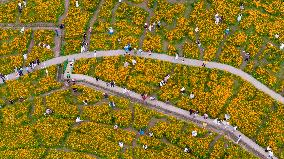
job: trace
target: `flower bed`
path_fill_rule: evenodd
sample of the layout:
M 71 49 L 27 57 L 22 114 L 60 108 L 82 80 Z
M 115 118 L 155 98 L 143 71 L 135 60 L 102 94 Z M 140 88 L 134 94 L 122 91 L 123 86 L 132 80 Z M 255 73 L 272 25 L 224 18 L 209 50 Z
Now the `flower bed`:
M 64 1 L 62 0 L 51 0 L 47 1 L 41 0 L 31 0 L 27 2 L 27 6 L 22 8 L 24 9 L 23 10 L 20 17 L 20 22 L 23 23 L 46 22 L 55 23 L 58 21 L 59 16 L 63 14 L 64 10 Z
M 1 49 L 0 54 L 0 62 L 1 66 L 0 69 L 0 73 L 5 74 L 7 74 L 12 73 L 15 67 L 22 67 L 23 63 L 23 54 L 27 53 L 28 47 L 31 37 L 31 33 L 33 32 L 29 29 L 22 33 L 21 34 L 19 30 L 13 30 L 9 29 L 5 30 L 4 29 L 0 29 L 1 38 L 0 39 L 1 43 L 0 48 Z
M 157 60 L 146 59 L 135 57 L 127 56 L 125 57 L 107 57 L 97 60 L 93 65 L 90 63 L 90 59 L 82 59 L 75 63 L 76 70 L 75 73 L 80 70 L 80 65 L 87 66 L 83 63 L 87 63 L 90 67 L 84 67 L 84 71 L 88 74 L 95 77 L 96 76 L 105 81 L 114 81 L 118 85 L 140 93 L 144 92 L 151 96 L 155 94 L 160 100 L 164 101 L 168 100 L 180 108 L 188 110 L 191 109 L 198 110 L 201 114 L 206 113 L 213 118 L 219 118 L 223 119 L 225 114 L 227 113 L 231 115 L 230 123 L 233 125 L 237 125 L 241 132 L 252 138 L 255 138 L 258 131 L 262 129 L 263 122 L 265 121 L 265 116 L 270 116 L 274 114 L 269 109 L 273 106 L 275 101 L 267 95 L 259 91 L 250 84 L 228 73 L 217 70 L 211 70 L 204 68 L 197 68 L 173 64 Z M 160 88 L 158 83 L 168 74 L 170 74 L 170 78 L 166 84 L 166 85 Z M 186 93 L 181 95 L 180 88 L 185 87 Z M 136 60 L 137 64 L 133 67 L 131 63 L 132 58 Z M 194 98 L 190 99 L 190 92 L 194 92 Z M 125 61 L 130 63 L 128 67 L 123 66 Z M 139 124 L 138 128 L 142 128 L 146 125 Z M 141 117 L 145 121 L 150 120 L 146 117 Z

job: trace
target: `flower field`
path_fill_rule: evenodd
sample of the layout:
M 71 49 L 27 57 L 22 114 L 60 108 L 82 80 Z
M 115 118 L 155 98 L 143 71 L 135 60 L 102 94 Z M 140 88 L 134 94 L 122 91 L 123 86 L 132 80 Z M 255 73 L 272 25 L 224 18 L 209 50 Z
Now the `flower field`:
M 112 158 L 122 157 L 125 158 L 151 158 L 155 157 L 162 158 L 168 157 L 183 158 L 205 158 L 210 157 L 213 149 L 222 150 L 222 147 L 216 148 L 210 144 L 215 139 L 216 134 L 190 123 L 157 112 L 137 103 L 133 103 L 127 99 L 110 95 L 108 99 L 104 99 L 102 92 L 94 90 L 82 85 L 73 85 L 72 87 L 60 88 L 60 85 L 51 86 L 54 91 L 42 88 L 43 86 L 36 84 L 39 79 L 51 78 L 55 78 L 55 68 L 50 66 L 49 70 L 50 74 L 47 77 L 42 70 L 22 77 L 18 81 L 24 84 L 23 86 L 15 85 L 23 88 L 27 88 L 36 90 L 40 88 L 39 94 L 31 94 L 27 91 L 23 92 L 15 92 L 9 91 L 9 87 L 16 84 L 8 83 L 0 88 L 2 97 L 14 94 L 14 103 L 2 103 L 0 123 L 2 128 L 0 135 L 1 140 L 0 145 L 0 156 L 6 158 L 42 158 L 43 156 L 47 158 L 67 158 L 71 156 L 74 158 L 95 158 L 99 157 Z M 244 156 L 254 158 L 251 154 L 243 150 L 236 145 L 232 145 L 234 150 L 226 155 Z M 47 116 L 43 114 L 47 108 L 51 109 L 53 113 Z M 77 116 L 80 116 L 83 122 L 79 124 L 74 122 Z M 34 88 L 28 88 L 28 81 L 32 82 L 37 86 Z M 194 130 L 198 132 L 198 136 L 192 138 L 191 133 Z M 108 104 L 112 100 L 115 104 L 115 108 L 111 108 Z M 184 152 L 185 147 L 190 148 L 191 152 L 189 153 Z M 24 101 L 16 100 L 18 96 L 23 96 Z M 119 147 L 119 142 L 124 142 L 124 148 Z M 143 145 L 148 145 L 147 150 L 143 149 Z M 118 129 L 113 129 L 114 125 L 118 125 Z M 148 136 L 150 132 L 154 133 L 152 137 Z M 222 140 L 226 143 L 229 142 L 226 138 Z M 140 134 L 142 129 L 145 134 Z M 83 103 L 87 100 L 87 106 Z M 76 88 L 76 92 L 71 91 Z
M 283 2 L 280 0 L 262 2 L 256 1 L 243 1 L 216 0 L 192 2 L 182 1 L 173 3 L 166 0 L 150 0 L 146 1 L 136 0 L 127 1 L 120 3 L 114 0 L 109 0 L 103 1 L 101 6 L 98 5 L 99 1 L 82 0 L 76 5 L 75 0 L 70 1 L 69 9 L 66 16 L 63 21 L 66 27 L 63 43 L 61 50 L 62 55 L 74 54 L 80 52 L 81 43 L 84 33 L 89 31 L 89 27 L 92 27 L 91 38 L 89 46 L 89 50 L 105 50 L 122 49 L 126 44 L 131 43 L 132 48 L 140 48 L 146 51 L 151 51 L 173 55 L 177 53 L 182 56 L 190 58 L 221 62 L 244 70 L 272 89 L 284 96 L 284 80 L 283 76 L 284 58 L 284 53 L 278 48 L 284 39 L 283 15 Z M 27 2 L 27 7 L 23 7 L 23 12 L 19 15 L 17 7 L 17 1 L 11 0 L 0 5 L 0 22 L 4 23 L 13 22 L 19 19 L 21 23 L 45 22 L 54 23 L 58 22 L 59 16 L 63 14 L 64 8 L 64 1 L 50 1 L 34 0 Z M 40 51 L 36 47 L 33 52 L 37 58 L 40 52 L 44 52 L 46 60 L 52 52 Z M 216 25 L 213 17 L 217 14 L 222 17 L 222 22 Z M 250 60 L 246 63 L 243 51 L 250 53 Z M 108 35 L 108 27 L 114 28 L 114 35 Z M 154 27 L 150 30 L 143 27 L 145 22 Z M 89 25 L 90 20 L 94 17 L 95 19 L 94 27 Z M 198 38 L 201 43 L 200 49 L 196 43 Z M 240 9 L 240 3 L 243 3 L 245 9 Z M 161 23 L 161 27 L 156 27 L 159 20 Z M 225 29 L 229 29 L 228 35 L 225 34 Z M 10 57 L 18 61 L 19 57 Z M 241 20 L 237 20 L 239 15 L 242 15 Z M 5 59 L 6 63 L 12 59 Z M 12 64 L 13 68 L 17 64 Z M 98 12 L 97 16 L 94 12 Z M 199 31 L 195 31 L 197 27 Z
M 183 109 L 187 110 L 191 109 L 198 110 L 201 114 L 206 113 L 213 118 L 219 118 L 223 119 L 226 113 L 231 115 L 230 124 L 238 126 L 239 130 L 251 138 L 256 139 L 263 136 L 258 131 L 266 131 L 265 121 L 277 112 L 274 108 L 277 103 L 267 95 L 259 91 L 250 84 L 228 73 L 217 70 L 198 67 L 189 67 L 157 60 L 146 59 L 137 57 L 129 56 L 121 57 L 107 57 L 96 59 L 82 59 L 75 62 L 74 73 L 84 73 L 90 76 L 97 77 L 105 81 L 114 81 L 118 85 L 137 92 L 157 96 L 157 98 L 163 101 L 169 100 L 171 103 Z M 169 73 L 170 77 L 165 86 L 159 87 L 159 82 Z M 284 146 L 281 144 L 275 144 L 274 149 L 278 151 Z M 273 126 L 274 131 L 282 131 L 281 127 Z M 274 136 L 265 135 L 268 141 L 273 140 Z M 138 62 L 135 66 L 131 65 L 132 58 Z M 181 87 L 185 87 L 186 93 L 180 93 Z M 278 141 L 283 142 L 283 136 L 277 136 Z M 192 100 L 189 96 L 192 91 L 195 97 Z M 258 142 L 264 147 L 268 144 L 264 142 Z M 131 63 L 128 67 L 124 67 L 125 62 Z
M 27 0 L 26 7 L 22 1 L 23 9 L 19 10 L 19 0 L 0 1 L 0 73 L 6 75 L 14 72 L 15 67 L 20 68 L 38 59 L 42 62 L 55 57 L 55 46 L 60 46 L 60 55 L 67 55 L 81 52 L 82 41 L 87 42 L 89 51 L 122 49 L 129 43 L 132 49 L 141 49 L 145 52 L 150 51 L 169 55 L 222 63 L 238 68 L 246 72 L 276 92 L 284 96 L 284 50 L 279 48 L 284 42 L 284 0 L 268 0 L 264 1 L 254 0 L 245 1 L 237 0 L 200 0 L 196 1 L 144 0 L 124 0 L 120 3 L 116 0 L 70 0 L 69 6 L 65 9 L 66 0 Z M 255 158 L 250 154 L 226 138 L 190 123 L 157 112 L 129 100 L 112 95 L 106 100 L 100 92 L 81 85 L 67 87 L 57 80 L 57 66 L 53 66 L 37 71 L 0 85 L 0 158 L 134 158 Z M 141 58 L 128 56 L 82 59 L 75 62 L 73 73 L 97 77 L 108 82 L 113 81 L 117 85 L 139 93 L 146 93 L 162 101 L 167 102 L 186 110 L 194 109 L 213 118 L 223 119 L 225 114 L 230 114 L 230 124 L 238 127 L 239 130 L 262 147 L 270 146 L 277 158 L 284 158 L 283 104 L 279 104 L 267 95 L 259 91 L 249 83 L 227 72 L 199 67 L 192 67 L 161 61 Z M 55 31 L 61 23 L 65 26 L 60 32 L 60 42 L 56 36 Z M 170 77 L 164 86 L 160 87 L 159 84 L 168 73 Z M 43 115 L 46 109 L 52 109 L 54 114 L 47 116 Z M 79 115 L 84 122 L 79 124 L 74 121 Z M 116 104 L 115 109 L 108 105 L 112 100 Z M 195 138 L 190 134 L 194 130 L 199 132 Z M 186 147 L 191 149 L 190 153 L 183 152 Z M 123 148 L 119 147 L 119 142 L 125 143 Z M 113 35 L 109 33 L 110 26 L 114 31 Z M 140 130 L 146 131 L 144 135 L 139 134 Z M 153 132 L 154 136 L 150 137 L 148 132 Z M 78 92 L 73 92 L 72 88 L 76 88 Z M 118 129 L 114 130 L 114 125 L 118 125 Z M 134 66 L 132 59 L 137 62 Z M 148 146 L 147 151 L 142 147 Z M 45 31 L 45 27 L 52 28 Z M 249 59 L 245 59 L 248 52 Z M 27 59 L 23 58 L 26 53 Z M 23 25 L 25 30 L 21 31 Z M 185 92 L 181 93 L 183 87 Z M 194 97 L 189 96 L 193 93 Z
M 23 11 L 20 17 L 20 21 L 23 23 L 43 22 L 45 22 L 56 23 L 60 15 L 63 14 L 64 10 L 64 1 L 62 0 L 51 0 L 47 1 L 41 0 L 31 0 L 27 2 L 26 7 L 24 7 Z
M 16 19 L 18 15 L 17 8 L 17 0 L 13 0 L 7 3 L 0 4 L 0 22 L 3 23 L 11 23 L 16 22 Z
M 1 48 L 0 55 L 0 62 L 1 66 L 0 69 L 0 73 L 4 74 L 8 74 L 12 72 L 13 72 L 14 68 L 17 67 L 21 67 L 23 64 L 23 60 L 24 60 L 22 55 L 27 52 L 31 36 L 32 31 L 30 30 L 25 30 L 25 32 L 20 34 L 20 30 L 14 30 L 10 29 L 6 30 L 4 29 L 0 29 L 1 38 L 0 39 L 0 50 Z

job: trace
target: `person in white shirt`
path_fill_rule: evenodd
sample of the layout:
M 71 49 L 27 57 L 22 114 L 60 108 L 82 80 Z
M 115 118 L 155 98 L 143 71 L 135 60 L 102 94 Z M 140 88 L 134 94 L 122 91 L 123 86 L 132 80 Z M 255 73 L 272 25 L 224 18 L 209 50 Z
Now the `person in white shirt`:
M 24 60 L 27 60 L 27 54 L 24 54 L 23 56 Z
M 192 135 L 193 137 L 197 136 L 197 131 L 192 131 Z
M 77 117 L 75 121 L 77 122 L 75 123 L 77 123 L 84 121 L 79 118 L 81 117 Z
M 190 97 L 190 99 L 192 99 L 196 96 L 192 93 L 194 92 L 191 92 Z
M 48 76 L 48 70 L 46 68 L 45 73 L 46 71 L 46 76 Z
M 180 89 L 181 93 L 185 93 L 185 88 L 183 87 Z
M 242 14 L 239 14 L 237 18 L 237 21 L 240 22 L 242 18 Z
M 133 66 L 136 65 L 137 61 L 136 63 L 136 60 L 132 59 L 132 64 Z
M 203 118 L 204 116 L 204 119 L 208 119 L 208 114 L 204 114 Z
M 145 150 L 149 147 L 147 145 L 143 145 L 143 147 Z
M 220 20 L 220 18 L 218 12 L 215 16 L 215 24 L 219 24 Z
M 280 48 L 280 50 L 283 50 L 284 48 L 284 43 L 281 43 Z
M 25 29 L 25 27 L 24 27 L 19 31 L 22 33 L 24 33 Z
M 20 1 L 18 4 L 19 9 L 20 8 L 22 8 L 22 5 Z
M 199 32 L 199 28 L 197 26 L 195 29 L 195 32 Z
M 270 147 L 271 146 L 268 146 L 265 151 L 268 152 L 272 150 Z
M 274 155 L 272 151 L 269 151 L 268 153 L 268 157 L 272 159 L 273 159 Z
M 186 147 L 184 150 L 185 153 L 188 153 L 189 151 L 190 150 Z
M 76 8 L 80 7 L 79 6 L 79 4 L 78 0 L 76 0 Z
M 127 62 L 125 62 L 124 65 L 124 67 L 128 67 L 129 63 Z
M 177 54 L 176 53 L 175 60 L 178 60 L 179 55 Z
M 241 135 L 239 135 L 237 140 L 236 143 L 238 144 L 241 139 Z
M 119 142 L 119 147 L 122 148 L 123 148 L 124 145 L 123 142 Z

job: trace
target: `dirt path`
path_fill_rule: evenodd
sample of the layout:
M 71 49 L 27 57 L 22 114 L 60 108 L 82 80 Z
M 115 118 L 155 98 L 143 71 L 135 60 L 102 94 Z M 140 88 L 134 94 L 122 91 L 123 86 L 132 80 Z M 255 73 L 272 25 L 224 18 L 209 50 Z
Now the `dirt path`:
M 19 24 L 15 23 L 0 23 L 0 27 L 3 28 L 7 27 L 14 28 L 20 28 L 24 27 L 26 28 L 30 28 L 35 27 L 33 28 L 38 27 L 53 27 L 53 28 L 57 26 L 53 23 L 47 23 L 39 22 L 37 23 L 31 23 L 27 24 L 17 23 Z
M 55 57 L 59 57 L 60 56 L 60 52 L 64 37 L 65 33 L 65 30 L 61 30 L 57 27 L 55 27 L 54 30 L 57 29 L 60 35 L 59 36 L 55 36 L 54 39 L 55 45 L 54 49 Z M 58 20 L 57 25 L 58 26 L 63 23 L 64 19 L 66 19 L 66 18 L 68 14 L 70 3 L 70 1 L 69 0 L 65 0 L 64 7 L 64 13 L 60 16 Z
M 94 24 L 98 17 L 98 14 L 100 10 L 100 6 L 102 6 L 104 2 L 104 0 L 100 0 L 100 1 L 97 8 L 92 17 L 89 24 L 89 28 L 94 26 Z M 89 45 L 88 46 L 87 50 L 89 50 L 90 46 L 91 33 L 93 32 L 87 31 L 87 40 L 86 40 Z

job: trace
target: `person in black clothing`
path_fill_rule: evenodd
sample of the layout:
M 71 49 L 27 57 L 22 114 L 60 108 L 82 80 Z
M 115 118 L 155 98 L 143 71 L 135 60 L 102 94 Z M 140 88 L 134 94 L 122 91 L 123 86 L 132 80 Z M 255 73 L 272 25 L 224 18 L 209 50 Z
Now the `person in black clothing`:
M 110 83 L 111 87 L 114 87 L 115 85 L 114 81 L 111 81 Z
M 4 84 L 5 82 L 5 76 L 4 75 L 0 73 L 0 79 L 1 77 Z
M 19 74 L 19 76 L 23 76 L 23 72 L 21 68 L 18 72 Z
M 191 109 L 189 111 L 191 116 L 195 111 Z
M 82 47 L 85 46 L 85 41 L 86 40 L 82 41 L 81 45 Z
M 99 77 L 97 76 L 95 78 L 97 82 L 99 79 Z
M 250 55 L 251 54 L 247 53 L 245 55 L 245 61 L 249 61 Z
M 25 99 L 21 96 L 19 99 L 20 102 L 23 102 L 24 100 Z
M 157 27 L 160 28 L 161 26 L 161 22 L 159 20 L 157 23 Z
M 9 100 L 9 103 L 12 104 L 15 102 L 13 100 Z
M 65 27 L 64 24 L 60 24 L 60 29 L 63 29 Z
M 103 93 L 104 97 L 104 98 L 108 98 L 109 97 L 107 93 Z
M 74 93 L 78 91 L 78 89 L 76 88 L 72 88 L 72 89 Z
M 87 36 L 85 32 L 83 35 L 84 42 L 86 40 L 86 36 Z
M 36 59 L 36 64 L 39 65 L 40 64 L 40 60 L 38 59 Z

